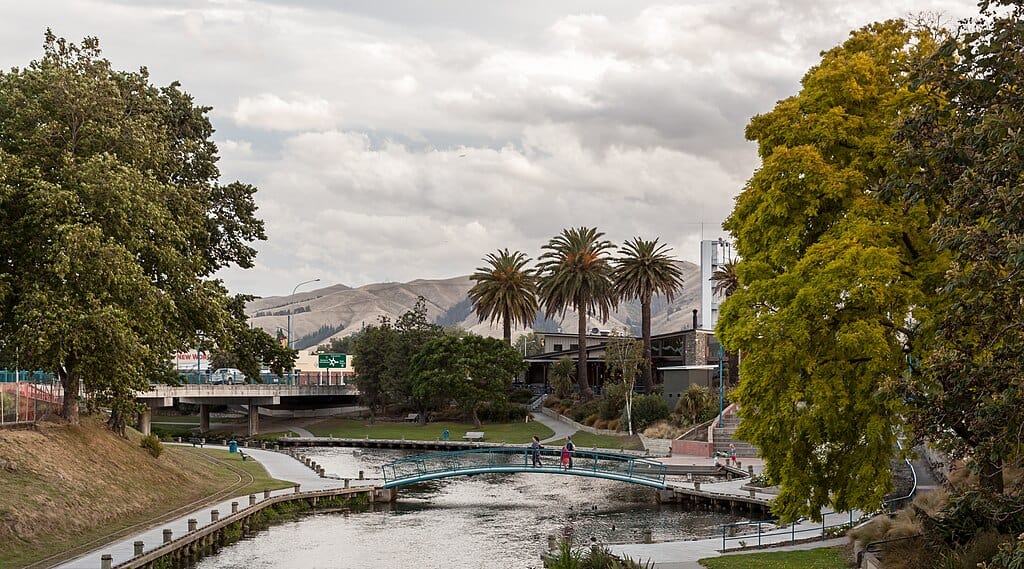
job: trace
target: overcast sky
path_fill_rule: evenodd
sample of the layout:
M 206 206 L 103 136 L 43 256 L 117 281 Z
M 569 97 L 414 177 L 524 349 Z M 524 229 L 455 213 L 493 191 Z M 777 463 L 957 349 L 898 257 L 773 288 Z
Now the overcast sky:
M 597 226 L 616 244 L 634 236 L 662 239 L 683 259 L 697 261 L 699 240 L 722 237 L 721 223 L 757 162 L 755 147 L 742 136 L 750 116 L 769 111 L 776 101 L 798 92 L 800 76 L 827 50 L 866 23 L 926 11 L 944 13 L 949 22 L 976 13 L 974 2 L 953 0 L 850 0 L 641 2 L 637 1 L 522 1 L 146 0 L 0 1 L 0 65 L 6 69 L 39 58 L 45 28 L 76 42 L 86 35 L 98 36 L 105 54 L 119 69 L 147 67 L 158 86 L 177 80 L 203 105 L 211 106 L 223 182 L 238 180 L 258 185 L 257 201 L 268 231 L 253 270 L 227 270 L 220 274 L 232 291 L 266 296 L 288 294 L 298 282 L 314 278 L 355 286 L 376 282 L 448 277 L 472 273 L 485 254 L 507 246 L 536 258 L 542 245 L 566 226 Z

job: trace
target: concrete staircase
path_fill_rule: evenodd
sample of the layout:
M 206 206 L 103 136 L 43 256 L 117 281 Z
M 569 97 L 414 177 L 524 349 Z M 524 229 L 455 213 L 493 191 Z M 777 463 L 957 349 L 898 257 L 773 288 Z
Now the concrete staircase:
M 753 458 L 759 456 L 759 449 L 748 443 L 735 438 L 735 433 L 740 421 L 740 417 L 735 413 L 731 413 L 723 416 L 722 427 L 715 426 L 713 430 L 714 446 L 715 452 L 728 454 L 730 443 L 735 445 L 737 457 L 742 458 Z

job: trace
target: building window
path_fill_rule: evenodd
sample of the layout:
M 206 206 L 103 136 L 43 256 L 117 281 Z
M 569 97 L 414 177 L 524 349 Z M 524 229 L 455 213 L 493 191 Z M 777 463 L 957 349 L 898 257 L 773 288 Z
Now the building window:
M 555 344 L 554 345 L 554 351 L 558 352 L 563 350 L 563 345 L 558 343 L 557 343 Z

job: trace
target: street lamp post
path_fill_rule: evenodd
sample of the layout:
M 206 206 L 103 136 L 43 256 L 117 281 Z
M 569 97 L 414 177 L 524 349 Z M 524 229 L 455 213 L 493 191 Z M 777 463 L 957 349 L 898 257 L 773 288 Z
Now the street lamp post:
M 291 350 L 292 341 L 291 332 L 292 312 L 292 308 L 289 306 L 287 318 L 287 348 Z M 320 278 L 316 278 L 310 280 L 304 281 L 297 284 L 293 289 L 291 296 L 295 295 L 298 288 L 304 285 L 320 281 Z M 289 383 L 292 383 L 292 373 L 290 369 L 289 378 Z

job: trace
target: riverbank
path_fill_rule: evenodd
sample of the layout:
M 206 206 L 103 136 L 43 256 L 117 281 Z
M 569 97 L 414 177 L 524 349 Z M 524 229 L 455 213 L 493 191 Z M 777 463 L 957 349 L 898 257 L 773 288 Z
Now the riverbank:
M 157 459 L 139 446 L 140 435 L 131 431 L 126 440 L 107 430 L 102 422 L 85 416 L 80 427 L 54 423 L 41 423 L 34 429 L 0 431 L 0 482 L 5 497 L 0 502 L 0 567 L 47 566 L 161 519 L 195 509 L 210 499 L 289 486 L 287 482 L 273 480 L 256 464 L 242 464 L 236 455 L 232 461 L 227 452 L 170 447 Z

